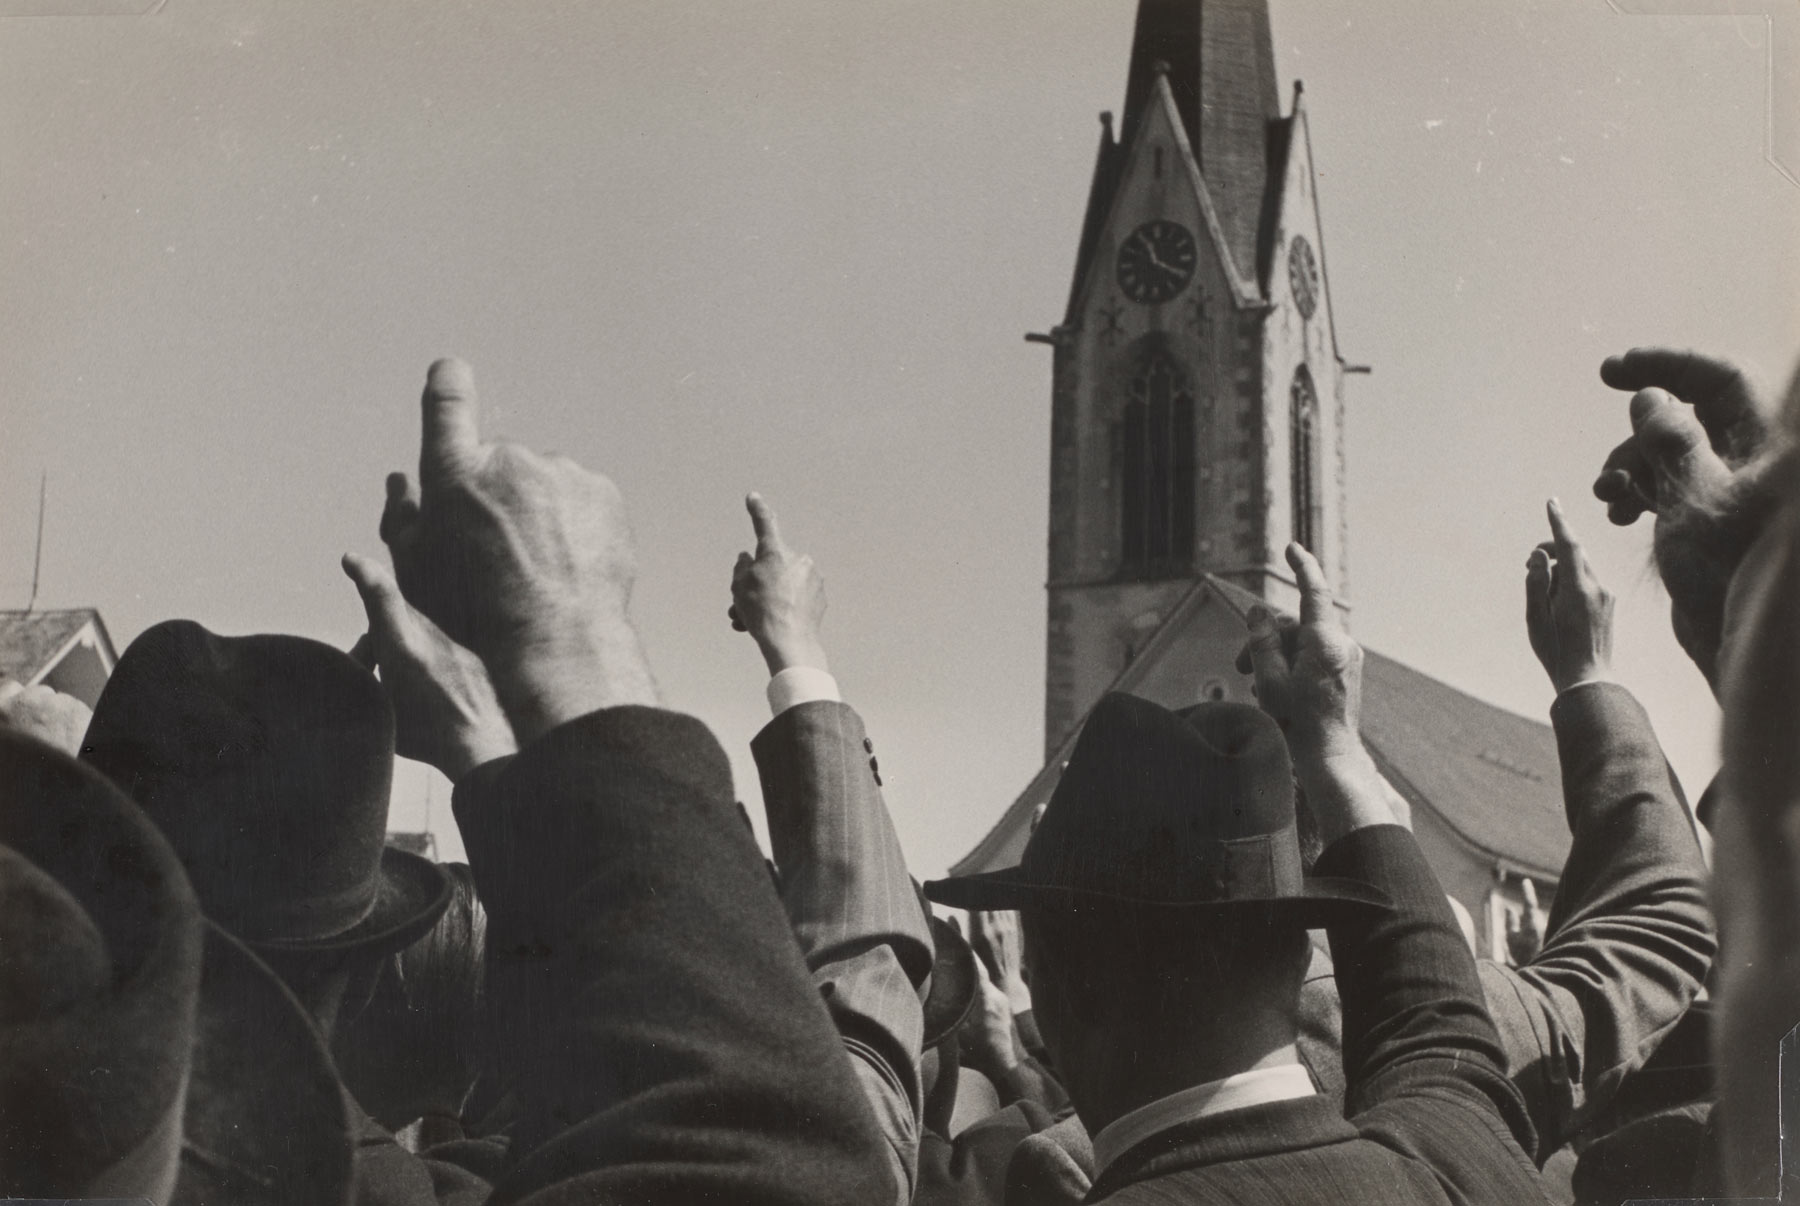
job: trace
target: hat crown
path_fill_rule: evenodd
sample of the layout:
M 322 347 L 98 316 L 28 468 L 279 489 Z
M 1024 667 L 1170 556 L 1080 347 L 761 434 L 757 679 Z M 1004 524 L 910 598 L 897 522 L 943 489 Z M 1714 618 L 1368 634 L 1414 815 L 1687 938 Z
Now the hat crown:
M 1020 870 L 1032 881 L 1101 896 L 1176 904 L 1272 898 L 1299 892 L 1302 878 L 1294 820 L 1294 791 L 1287 745 L 1275 722 L 1257 708 L 1235 703 L 1203 703 L 1178 715 L 1133 695 L 1113 694 L 1103 698 L 1090 715 L 1023 858 Z
M 276 634 L 223 638 L 190 621 L 168 621 L 145 631 L 123 654 L 98 702 L 82 756 L 131 793 L 175 847 L 208 915 L 252 943 L 306 941 L 345 931 L 367 915 L 376 898 L 391 783 L 394 730 L 393 713 L 374 677 L 337 648 L 304 638 Z
M 0 783 L 6 784 L 5 807 L 0 808 L 0 1098 L 0 1197 L 125 1196 L 161 1192 L 179 1153 L 177 1121 L 193 1042 L 202 965 L 202 926 L 197 900 L 170 845 L 134 804 L 98 772 L 31 738 L 0 730 Z M 129 1188 L 127 1194 L 100 1193 L 102 1185 Z
M 0 981 L 0 1027 L 30 1023 L 61 1014 L 104 989 L 111 977 L 111 961 L 103 935 L 79 902 L 48 873 L 10 847 L 0 846 Z

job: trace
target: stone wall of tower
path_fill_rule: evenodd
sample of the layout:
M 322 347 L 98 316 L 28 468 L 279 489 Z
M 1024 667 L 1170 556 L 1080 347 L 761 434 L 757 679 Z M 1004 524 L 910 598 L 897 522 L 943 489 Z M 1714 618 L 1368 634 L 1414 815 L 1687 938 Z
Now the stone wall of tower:
M 1265 521 L 1265 364 L 1262 308 L 1241 305 L 1242 282 L 1220 251 L 1185 136 L 1169 105 L 1146 112 L 1127 155 L 1108 218 L 1099 232 L 1069 322 L 1059 331 L 1053 378 L 1046 696 L 1046 749 L 1054 749 L 1200 573 L 1260 567 L 1269 538 Z M 1124 564 L 1118 426 L 1136 374 L 1153 348 L 1167 355 L 1185 377 L 1195 402 L 1192 547 L 1159 577 L 1147 580 Z M 1118 247 L 1140 224 L 1155 219 L 1179 222 L 1193 234 L 1200 260 L 1183 291 L 1159 305 L 1131 301 L 1121 292 L 1115 268 Z
M 1344 370 L 1337 352 L 1325 267 L 1325 255 L 1304 108 L 1296 102 L 1284 177 L 1275 185 L 1282 190 L 1268 281 L 1269 299 L 1262 352 L 1267 392 L 1263 423 L 1265 458 L 1265 509 L 1270 521 L 1263 556 L 1271 565 L 1282 566 L 1282 550 L 1293 535 L 1289 489 L 1292 465 L 1289 417 L 1291 392 L 1299 367 L 1305 365 L 1317 395 L 1321 427 L 1317 438 L 1316 485 L 1322 519 L 1314 548 L 1341 602 L 1349 600 L 1347 482 L 1344 449 Z M 1309 318 L 1298 305 L 1290 267 L 1297 237 L 1305 241 L 1317 272 L 1316 306 Z

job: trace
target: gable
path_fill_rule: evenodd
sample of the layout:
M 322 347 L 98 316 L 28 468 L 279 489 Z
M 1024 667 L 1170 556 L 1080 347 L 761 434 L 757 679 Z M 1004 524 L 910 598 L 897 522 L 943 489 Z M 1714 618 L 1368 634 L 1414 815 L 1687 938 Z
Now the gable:
M 1295 237 L 1305 240 L 1316 271 L 1316 305 L 1311 322 L 1319 331 L 1319 358 L 1339 359 L 1327 272 L 1324 242 L 1304 94 L 1297 83 L 1292 114 L 1281 122 L 1273 142 L 1277 170 L 1269 191 L 1257 267 L 1258 281 L 1271 305 L 1270 327 L 1306 325 L 1294 292 L 1290 260 L 1295 253 Z
M 1230 250 L 1217 204 L 1203 177 L 1165 79 L 1157 79 L 1154 98 L 1125 144 L 1111 144 L 1109 135 L 1103 137 L 1077 271 L 1080 275 L 1071 298 L 1070 319 L 1076 319 L 1108 295 L 1112 283 L 1114 258 L 1121 243 L 1142 223 L 1157 217 L 1181 222 L 1194 233 L 1201 260 L 1189 289 L 1231 299 L 1238 309 L 1260 305 L 1263 296 L 1254 279 L 1254 263 L 1239 263 Z M 1104 205 L 1104 218 L 1095 222 L 1103 189 L 1109 194 Z

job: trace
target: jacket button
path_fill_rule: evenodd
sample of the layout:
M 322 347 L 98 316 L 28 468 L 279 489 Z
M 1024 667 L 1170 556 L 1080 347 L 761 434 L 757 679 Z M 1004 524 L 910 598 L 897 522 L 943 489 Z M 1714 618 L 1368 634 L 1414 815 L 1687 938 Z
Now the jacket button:
M 882 782 L 877 759 L 871 755 L 869 761 L 869 765 L 872 775 L 877 786 L 881 786 Z
M 873 745 L 872 738 L 865 736 L 862 743 L 865 752 L 873 753 Z

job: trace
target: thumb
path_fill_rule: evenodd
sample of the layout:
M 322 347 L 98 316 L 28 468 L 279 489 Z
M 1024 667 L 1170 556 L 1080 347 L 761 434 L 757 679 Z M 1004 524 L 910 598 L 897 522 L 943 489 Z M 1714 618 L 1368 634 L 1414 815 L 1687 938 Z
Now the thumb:
M 441 359 L 431 364 L 422 398 L 422 436 L 420 462 L 420 481 L 428 487 L 432 484 L 455 479 L 474 467 L 480 452 L 477 397 L 472 370 L 466 363 L 455 359 Z
M 775 511 L 759 493 L 751 492 L 746 497 L 746 507 L 751 517 L 757 541 L 757 552 L 759 556 L 764 552 L 778 550 L 783 546 Z
M 404 632 L 406 624 L 406 606 L 394 579 L 387 569 L 376 561 L 354 554 L 345 554 L 342 560 L 343 569 L 355 586 L 364 606 L 371 636 L 378 645 L 398 641 Z

